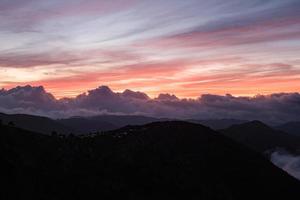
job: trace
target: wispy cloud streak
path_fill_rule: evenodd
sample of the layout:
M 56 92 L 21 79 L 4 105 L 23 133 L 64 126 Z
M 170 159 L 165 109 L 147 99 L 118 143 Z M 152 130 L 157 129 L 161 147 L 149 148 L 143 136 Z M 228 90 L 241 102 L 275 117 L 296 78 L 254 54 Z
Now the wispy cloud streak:
M 72 96 L 98 85 L 107 84 L 118 90 L 130 88 L 146 91 L 151 96 L 157 95 L 161 92 L 171 92 L 183 97 L 196 97 L 201 93 L 215 93 L 220 94 L 231 93 L 237 95 L 271 94 L 277 92 L 298 92 L 300 63 L 296 60 L 300 55 L 300 26 L 299 13 L 300 3 L 296 0 L 251 1 L 241 0 L 233 0 L 225 2 L 220 0 L 210 1 L 195 0 L 181 1 L 177 0 L 171 1 L 150 1 L 122 0 L 104 1 L 88 0 L 62 1 L 12 0 L 1 2 L 0 11 L 0 87 L 9 88 L 24 84 L 43 85 L 57 96 Z

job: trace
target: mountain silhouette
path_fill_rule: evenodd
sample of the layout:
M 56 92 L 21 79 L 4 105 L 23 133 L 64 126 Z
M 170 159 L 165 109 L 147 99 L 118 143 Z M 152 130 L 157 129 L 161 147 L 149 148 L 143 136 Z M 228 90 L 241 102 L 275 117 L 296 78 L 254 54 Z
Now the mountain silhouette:
M 45 117 L 23 114 L 8 114 L 0 113 L 0 119 L 2 123 L 7 124 L 10 122 L 14 123 L 15 126 L 21 128 L 35 132 L 46 134 L 50 134 L 55 131 L 61 134 L 68 134 L 74 132 L 74 129 L 71 128 L 63 125 L 55 120 Z
M 71 133 L 76 135 L 85 134 L 93 132 L 104 131 L 116 129 L 128 125 L 141 125 L 156 121 L 160 121 L 164 119 L 161 119 L 136 115 L 101 115 L 89 117 L 79 117 L 81 116 L 67 118 L 63 119 L 51 119 L 51 118 L 32 115 L 22 114 L 8 114 L 0 113 L 0 120 L 2 120 L 2 123 L 7 124 L 11 121 L 17 127 L 36 132 L 50 135 L 54 132 L 65 135 L 71 134 Z
M 288 133 L 293 135 L 300 136 L 300 121 L 296 121 L 292 122 L 288 122 L 286 123 L 275 127 L 276 129 L 281 130 Z
M 186 120 L 193 123 L 201 124 L 209 127 L 215 130 L 223 129 L 228 128 L 233 125 L 240 124 L 248 122 L 244 120 L 232 119 L 213 119 L 201 120 L 189 119 L 191 120 Z
M 289 151 L 294 152 L 299 152 L 300 144 L 300 137 L 295 136 L 281 131 L 276 130 L 263 123 L 259 121 L 253 121 L 242 124 L 234 125 L 226 129 L 220 130 L 220 132 L 236 141 L 249 147 L 259 152 L 263 153 L 269 150 L 273 150 L 277 148 L 282 148 Z
M 78 137 L 71 135 L 62 137 L 44 135 L 5 125 L 0 126 L 1 182 L 5 184 L 0 193 L 2 199 L 90 199 L 108 199 L 112 198 L 133 199 L 201 199 L 205 200 L 218 199 L 226 200 L 279 199 L 292 199 L 300 196 L 300 183 L 283 171 L 276 167 L 261 155 L 202 125 L 178 121 L 171 121 L 167 122 L 156 122 L 139 126 L 127 126 L 117 130 L 105 132 L 93 137 Z
M 87 117 L 72 117 L 70 118 L 62 119 L 58 119 L 57 122 L 59 122 L 61 124 L 74 130 L 73 134 L 79 135 L 77 134 L 83 134 L 100 131 L 112 130 L 120 127 L 113 124 L 108 121 L 99 120 L 95 120 Z
M 160 121 L 160 119 L 155 118 L 136 115 L 97 115 L 99 116 L 85 117 L 75 117 L 64 119 L 62 119 L 56 120 L 60 123 L 75 130 L 76 133 L 84 134 L 88 132 L 92 132 L 103 131 L 111 130 L 123 127 L 123 126 L 132 125 L 141 125 L 157 121 Z

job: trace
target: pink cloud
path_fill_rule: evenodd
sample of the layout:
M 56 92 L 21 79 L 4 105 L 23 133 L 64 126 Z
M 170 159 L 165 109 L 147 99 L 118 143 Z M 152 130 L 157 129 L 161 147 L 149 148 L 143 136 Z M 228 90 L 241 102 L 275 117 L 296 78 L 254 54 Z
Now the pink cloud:
M 229 47 L 233 45 L 242 45 L 276 41 L 285 40 L 300 39 L 300 31 L 295 27 L 300 25 L 300 20 L 293 17 L 289 18 L 284 18 L 280 20 L 260 21 L 250 25 L 246 26 L 231 26 L 227 27 L 219 28 L 215 30 L 207 30 L 201 31 L 201 29 L 188 31 L 184 33 L 163 37 L 156 39 L 152 39 L 138 42 L 133 45 L 140 46 L 146 46 L 150 48 L 159 48 L 163 49 L 172 48 L 208 48 L 225 47 Z

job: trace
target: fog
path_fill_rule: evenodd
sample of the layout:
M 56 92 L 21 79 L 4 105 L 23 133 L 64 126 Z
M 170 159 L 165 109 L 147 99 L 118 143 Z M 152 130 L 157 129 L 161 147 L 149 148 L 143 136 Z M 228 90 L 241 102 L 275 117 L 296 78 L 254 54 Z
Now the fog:
M 271 154 L 271 160 L 274 164 L 282 169 L 288 173 L 292 176 L 300 180 L 300 156 L 298 156 L 291 154 L 287 152 L 281 151 L 277 151 Z

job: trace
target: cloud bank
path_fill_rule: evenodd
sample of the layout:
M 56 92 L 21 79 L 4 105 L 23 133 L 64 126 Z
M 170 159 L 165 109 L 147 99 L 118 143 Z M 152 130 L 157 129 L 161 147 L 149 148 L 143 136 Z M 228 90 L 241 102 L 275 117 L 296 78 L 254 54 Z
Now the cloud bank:
M 252 97 L 236 97 L 229 94 L 224 96 L 219 95 L 205 94 L 196 99 L 178 99 L 175 95 L 167 94 L 161 94 L 156 98 L 151 98 L 145 93 L 133 91 L 128 89 L 123 92 L 115 92 L 106 86 L 101 86 L 95 89 L 90 90 L 86 93 L 83 93 L 73 98 L 68 98 L 56 99 L 52 94 L 47 92 L 42 86 L 34 87 L 28 85 L 26 86 L 20 86 L 7 90 L 4 89 L 0 90 L 0 112 L 11 113 L 23 113 L 41 115 L 56 118 L 63 118 L 76 115 L 87 116 L 103 114 L 126 114 L 143 115 L 155 117 L 163 117 L 185 119 L 189 118 L 200 119 L 214 119 L 233 118 L 245 120 L 260 120 L 269 123 L 280 123 L 290 121 L 300 120 L 300 93 L 282 93 L 267 95 L 259 95 Z
M 300 156 L 295 156 L 290 154 L 286 152 L 274 152 L 271 156 L 271 161 L 277 166 L 281 168 L 288 173 L 299 180 L 300 180 Z

